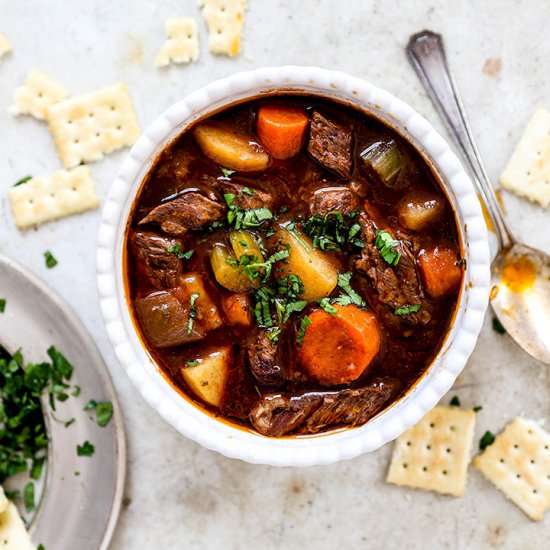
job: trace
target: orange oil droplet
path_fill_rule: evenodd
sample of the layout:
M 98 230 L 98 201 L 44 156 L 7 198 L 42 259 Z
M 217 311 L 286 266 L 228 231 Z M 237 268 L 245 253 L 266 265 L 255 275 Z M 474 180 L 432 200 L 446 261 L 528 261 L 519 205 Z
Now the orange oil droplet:
M 503 268 L 502 279 L 503 283 L 513 292 L 520 293 L 533 286 L 536 279 L 536 270 L 534 264 L 526 257 L 522 256 L 514 259 L 508 259 L 505 263 Z

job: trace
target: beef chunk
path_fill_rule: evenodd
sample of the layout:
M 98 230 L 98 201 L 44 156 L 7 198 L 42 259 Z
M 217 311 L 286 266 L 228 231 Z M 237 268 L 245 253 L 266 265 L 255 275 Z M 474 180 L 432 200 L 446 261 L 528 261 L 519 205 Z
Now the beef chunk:
M 182 271 L 182 262 L 174 253 L 167 250 L 171 247 L 182 247 L 181 241 L 177 239 L 160 236 L 152 232 L 142 231 L 138 231 L 133 234 L 132 240 L 133 248 L 135 255 L 143 261 L 146 272 L 152 284 L 158 289 L 171 288 L 177 286 L 179 277 Z
M 217 186 L 223 194 L 233 194 L 234 196 L 233 204 L 244 210 L 265 207 L 272 209 L 274 202 L 274 198 L 271 193 L 255 187 L 249 187 L 243 184 L 228 181 L 218 180 Z
M 265 330 L 256 330 L 249 338 L 246 345 L 248 362 L 251 371 L 258 383 L 262 386 L 278 386 L 284 381 L 283 372 L 278 359 L 278 353 L 277 344 L 273 342 L 269 339 L 268 334 Z
M 176 198 L 167 202 L 161 204 L 150 211 L 138 224 L 154 223 L 159 225 L 165 234 L 179 236 L 184 234 L 189 230 L 197 230 L 223 217 L 225 210 L 223 206 L 200 193 L 194 192 L 187 192 Z
M 203 336 L 194 329 L 188 334 L 189 309 L 185 307 L 173 294 L 167 291 L 160 291 L 136 300 L 135 305 L 142 327 L 147 339 L 153 347 L 162 348 L 180 345 L 187 342 L 199 339 Z
M 360 257 L 355 263 L 355 268 L 359 271 L 365 273 L 369 279 L 379 300 L 394 310 L 402 306 L 420 304 L 421 308 L 419 312 L 407 315 L 403 317 L 408 323 L 426 325 L 432 317 L 426 307 L 425 297 L 416 268 L 414 257 L 406 241 L 400 241 L 399 251 L 401 256 L 397 266 L 391 266 L 384 260 L 376 246 L 376 226 L 365 211 L 359 217 L 364 245 Z
M 327 428 L 343 426 L 351 427 L 363 424 L 380 411 L 389 400 L 396 395 L 400 387 L 399 381 L 392 379 L 376 379 L 367 386 L 357 389 L 347 389 L 334 392 L 310 393 L 289 397 L 277 394 L 263 396 L 252 410 L 249 418 L 254 427 L 263 435 L 277 437 L 293 433 L 304 434 L 311 434 L 320 432 Z
M 353 164 L 352 156 L 353 146 L 353 133 L 351 128 L 330 120 L 326 118 L 315 110 L 312 115 L 309 139 L 307 147 L 308 153 L 318 162 L 326 168 L 334 172 L 342 178 L 350 178 Z
M 359 200 L 356 194 L 350 189 L 346 187 L 331 187 L 316 190 L 313 194 L 310 203 L 310 210 L 312 214 L 324 216 L 330 212 L 338 211 L 345 215 L 349 215 L 350 213 L 359 211 L 360 207 Z

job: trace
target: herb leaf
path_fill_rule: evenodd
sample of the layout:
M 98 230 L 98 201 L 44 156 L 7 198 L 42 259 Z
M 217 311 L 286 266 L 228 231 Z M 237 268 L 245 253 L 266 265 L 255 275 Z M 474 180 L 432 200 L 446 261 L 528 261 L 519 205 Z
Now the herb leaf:
M 0 313 L 4 313 L 5 311 L 6 306 L 7 302 L 6 299 L 2 299 L 4 298 L 0 299 Z
M 103 402 L 98 402 L 96 409 L 96 420 L 99 427 L 106 427 L 109 423 L 112 417 L 114 412 L 113 405 L 110 401 L 105 401 Z
M 330 298 L 328 297 L 324 297 L 319 303 L 320 307 L 326 312 L 331 315 L 337 315 L 337 310 L 334 306 L 330 304 Z
M 460 407 L 461 404 L 459 399 L 458 396 L 454 395 L 450 401 L 450 406 L 455 406 Z
M 478 405 L 473 407 L 473 411 L 477 413 L 478 412 L 482 410 L 483 408 L 482 406 Z
M 223 167 L 220 167 L 220 169 L 224 177 L 228 177 L 235 173 L 236 172 L 235 170 L 227 169 Z
M 494 331 L 501 335 L 506 333 L 506 330 L 497 317 L 493 317 L 492 322 L 492 327 Z
M 194 367 L 198 365 L 198 361 L 194 360 L 195 361 L 187 361 L 185 364 L 186 367 Z
M 300 347 L 302 343 L 306 333 L 307 327 L 311 325 L 312 323 L 311 319 L 306 315 L 301 320 L 299 329 L 296 340 L 297 345 Z
M 484 435 L 482 437 L 479 442 L 479 449 L 482 450 L 489 446 L 494 442 L 495 438 L 494 434 L 490 431 L 486 431 Z
M 45 263 L 47 268 L 50 269 L 54 267 L 58 264 L 57 260 L 49 250 L 48 250 L 44 252 Z
M 361 226 L 355 220 L 357 216 L 356 212 L 344 216 L 341 211 L 332 211 L 322 216 L 316 214 L 312 215 L 302 223 L 305 232 L 312 240 L 313 248 L 317 248 L 324 251 L 331 250 L 342 251 L 347 245 L 351 245 L 361 248 L 365 245 L 360 238 Z
M 90 442 L 86 440 L 83 444 L 79 445 L 77 445 L 77 455 L 80 456 L 85 456 L 90 457 L 94 455 L 95 449 L 94 445 L 90 443 Z
M 34 489 L 34 485 L 32 482 L 28 482 L 24 487 L 23 492 L 23 500 L 26 511 L 29 512 L 33 511 L 35 507 Z
M 197 299 L 199 298 L 200 294 L 196 293 L 195 293 L 191 295 L 190 300 L 190 310 L 187 328 L 187 334 L 190 335 L 193 329 L 193 327 L 194 321 L 197 316 L 197 313 L 195 305 Z
M 388 231 L 382 230 L 376 230 L 376 237 L 375 244 L 383 259 L 391 266 L 396 266 L 401 258 L 401 254 L 395 249 L 400 245 L 400 241 L 394 240 L 392 236 Z
M 174 254 L 177 258 L 181 260 L 182 259 L 189 260 L 193 255 L 195 250 L 191 250 L 184 252 L 179 244 L 175 244 L 177 245 L 172 245 L 167 247 L 166 250 L 169 252 Z
M 407 305 L 401 306 L 397 308 L 394 310 L 394 314 L 400 316 L 412 314 L 417 312 L 420 311 L 421 307 L 419 304 L 415 304 L 411 305 Z
M 31 180 L 34 177 L 30 175 L 27 175 L 19 180 L 13 184 L 13 187 L 19 186 L 24 184 Z
M 238 207 L 234 202 L 235 195 L 230 193 L 224 194 L 224 198 L 228 207 L 227 216 L 227 221 L 230 227 L 233 227 L 237 230 L 244 228 L 256 228 L 261 226 L 265 222 L 273 219 L 273 213 L 266 207 L 262 207 L 244 210 Z
M 344 306 L 352 304 L 359 306 L 366 306 L 365 302 L 361 296 L 352 288 L 350 282 L 353 275 L 352 271 L 347 273 L 338 273 L 338 287 L 345 293 L 333 300 L 333 304 L 334 303 Z

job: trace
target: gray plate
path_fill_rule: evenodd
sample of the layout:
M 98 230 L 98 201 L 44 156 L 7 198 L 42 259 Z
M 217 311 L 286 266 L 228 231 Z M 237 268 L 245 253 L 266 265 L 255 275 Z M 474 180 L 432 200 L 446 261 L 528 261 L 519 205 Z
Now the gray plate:
M 47 359 L 46 350 L 51 344 L 55 345 L 75 367 L 71 382 L 82 387 L 80 396 L 71 398 L 57 406 L 56 417 L 66 420 L 74 417 L 77 421 L 67 428 L 52 418 L 48 407 L 44 402 L 44 407 L 50 442 L 44 492 L 30 526 L 31 537 L 36 544 L 42 543 L 47 550 L 95 550 L 107 548 L 118 518 L 123 494 L 126 466 L 126 449 L 123 422 L 115 392 L 104 362 L 97 348 L 80 322 L 65 303 L 36 277 L 10 259 L 0 256 L 0 297 L 7 299 L 5 314 L 0 314 L 0 344 L 12 353 L 20 347 L 27 362 Z M 114 406 L 114 416 L 107 427 L 101 428 L 96 425 L 94 411 L 83 411 L 84 406 L 90 399 L 111 401 Z M 75 447 L 88 439 L 96 447 L 93 457 L 78 457 Z

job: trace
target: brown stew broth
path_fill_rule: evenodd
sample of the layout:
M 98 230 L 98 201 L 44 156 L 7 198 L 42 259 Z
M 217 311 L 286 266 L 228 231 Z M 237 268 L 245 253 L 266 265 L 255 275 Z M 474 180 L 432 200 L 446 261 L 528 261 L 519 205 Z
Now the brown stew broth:
M 159 349 L 149 346 L 133 304 L 135 300 L 158 290 L 151 282 L 140 258 L 136 257 L 130 242 L 131 231 L 138 228 L 137 223 L 153 208 L 181 194 L 183 190 L 195 189 L 224 204 L 222 194 L 211 184 L 223 176 L 219 165 L 204 155 L 188 129 L 163 150 L 147 175 L 134 203 L 126 231 L 125 276 L 128 304 L 143 344 L 163 373 L 182 394 L 212 414 L 243 427 L 253 429 L 248 419 L 250 409 L 260 395 L 274 393 L 292 396 L 299 393 L 335 391 L 344 387 L 360 388 L 374 378 L 386 376 L 400 380 L 400 395 L 406 393 L 423 375 L 439 351 L 454 315 L 459 292 L 437 299 L 425 298 L 431 305 L 432 320 L 426 325 L 407 325 L 378 300 L 367 277 L 354 270 L 353 263 L 358 254 L 330 253 L 340 272 L 354 271 L 352 285 L 366 300 L 368 309 L 376 314 L 383 336 L 381 350 L 362 376 L 348 385 L 328 388 L 302 376 L 296 376 L 277 389 L 260 387 L 250 372 L 242 343 L 252 328 L 230 325 L 225 320 L 220 300 L 231 293 L 216 283 L 210 262 L 210 253 L 215 243 L 228 243 L 227 229 L 189 231 L 183 238 L 183 250 L 195 250 L 190 260 L 183 260 L 183 272 L 194 272 L 201 275 L 207 290 L 217 305 L 224 322 L 219 329 L 211 331 L 201 340 L 180 346 Z M 362 112 L 336 102 L 308 96 L 279 96 L 266 99 L 255 99 L 219 112 L 212 118 L 228 122 L 236 133 L 255 134 L 257 107 L 264 103 L 298 106 L 309 112 L 316 108 L 326 116 L 352 128 L 355 136 L 354 166 L 351 178 L 343 180 L 310 158 L 304 146 L 299 154 L 288 160 L 272 160 L 267 170 L 259 173 L 236 173 L 229 176 L 233 182 L 272 192 L 276 199 L 272 210 L 283 221 L 309 217 L 312 191 L 333 186 L 351 185 L 375 210 L 384 223 L 399 239 L 408 240 L 414 252 L 443 242 L 449 244 L 461 256 L 456 220 L 449 202 L 429 167 L 419 153 L 395 131 Z M 220 407 L 213 407 L 199 400 L 183 380 L 180 370 L 185 363 L 199 357 L 209 348 L 229 345 L 235 351 Z M 405 158 L 398 190 L 389 188 L 365 169 L 359 158 L 360 151 L 381 138 L 389 138 L 397 142 Z M 445 205 L 444 216 L 423 231 L 413 232 L 404 230 L 399 224 L 397 206 L 405 195 L 424 192 L 436 195 Z M 319 306 L 313 302 L 287 322 L 279 338 L 282 360 L 298 371 L 295 342 L 298 319 Z M 186 174 L 184 178 L 173 177 L 178 170 Z M 158 227 L 150 229 L 162 235 Z M 262 231 L 252 230 L 258 237 Z M 339 294 L 337 287 L 331 296 Z

